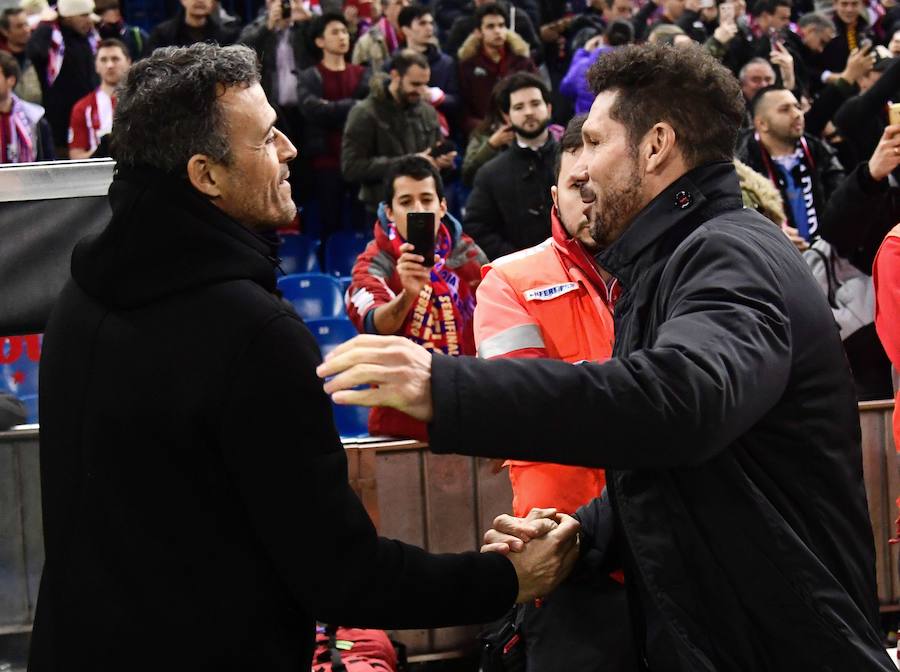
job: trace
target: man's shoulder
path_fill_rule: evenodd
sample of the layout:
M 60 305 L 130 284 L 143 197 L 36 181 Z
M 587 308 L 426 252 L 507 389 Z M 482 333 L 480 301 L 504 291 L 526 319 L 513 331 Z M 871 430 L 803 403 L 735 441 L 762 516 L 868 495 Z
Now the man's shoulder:
M 95 91 L 92 91 L 79 99 L 72 107 L 72 115 L 83 115 L 87 110 L 87 109 L 93 105 L 95 98 Z
M 521 250 L 499 257 L 490 263 L 490 268 L 505 277 L 515 277 L 523 273 L 528 274 L 537 266 L 543 267 L 549 262 L 559 260 L 553 247 L 551 237 L 535 246 Z

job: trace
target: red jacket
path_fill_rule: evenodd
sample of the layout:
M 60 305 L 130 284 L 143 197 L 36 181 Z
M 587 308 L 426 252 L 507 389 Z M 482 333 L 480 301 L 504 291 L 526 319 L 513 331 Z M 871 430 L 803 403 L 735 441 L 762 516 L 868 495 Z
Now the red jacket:
M 346 295 L 346 305 L 348 316 L 361 333 L 376 333 L 374 326 L 374 309 L 389 302 L 402 291 L 402 283 L 396 269 L 397 256 L 385 230 L 389 225 L 382 205 L 379 209 L 379 218 L 374 227 L 375 237 L 357 259 L 352 271 L 352 280 Z M 481 265 L 487 262 L 486 256 L 470 237 L 462 233 L 461 225 L 449 213 L 443 220 L 450 234 L 451 242 L 451 252 L 446 261 L 446 268 L 473 291 L 481 281 Z M 384 408 L 373 408 L 369 416 L 369 432 L 373 435 L 394 436 L 428 441 L 426 425 L 401 412 Z M 470 320 L 460 330 L 459 345 L 460 355 L 475 355 L 472 321 Z M 413 317 L 412 308 L 398 336 L 403 335 L 407 325 Z M 421 343 L 427 347 L 430 343 Z
M 873 276 L 876 298 L 876 307 L 875 320 L 876 330 L 884 348 L 895 370 L 900 371 L 900 223 L 889 232 L 878 251 L 873 266 Z M 900 450 L 900 395 L 895 391 L 894 429 L 895 447 Z
M 499 258 L 482 269 L 484 278 L 478 290 L 478 303 L 475 315 L 475 336 L 479 356 L 485 358 L 508 357 L 540 357 L 558 359 L 573 363 L 584 360 L 600 362 L 611 357 L 613 342 L 612 304 L 618 289 L 615 280 L 608 290 L 593 261 L 576 240 L 570 238 L 558 219 L 555 208 L 552 213 L 552 238 L 537 246 Z M 515 516 L 525 516 L 533 507 L 553 507 L 572 514 L 578 507 L 599 495 L 605 483 L 604 471 L 599 469 L 508 460 L 513 491 L 513 511 Z
M 484 119 L 489 110 L 493 87 L 500 80 L 510 74 L 521 71 L 536 73 L 537 69 L 530 56 L 528 44 L 515 31 L 508 30 L 507 35 L 507 42 L 501 59 L 496 63 L 486 55 L 481 45 L 481 40 L 473 34 L 463 44 L 458 51 L 460 97 L 464 105 L 464 127 L 467 134 Z

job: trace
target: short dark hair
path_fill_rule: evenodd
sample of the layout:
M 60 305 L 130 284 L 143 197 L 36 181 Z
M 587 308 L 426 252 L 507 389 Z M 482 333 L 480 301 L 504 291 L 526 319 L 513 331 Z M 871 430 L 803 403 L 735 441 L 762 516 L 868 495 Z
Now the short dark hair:
M 431 9 L 425 6 L 417 4 L 412 4 L 403 8 L 398 15 L 398 27 L 410 27 L 414 21 L 420 19 L 425 16 L 433 16 L 433 13 Z
M 127 46 L 124 42 L 116 38 L 106 38 L 97 43 L 97 52 L 103 48 L 119 48 L 123 53 L 126 58 L 130 59 L 131 56 Z
M 383 191 L 386 203 L 390 206 L 395 194 L 394 183 L 398 177 L 409 177 L 418 181 L 433 178 L 438 198 L 443 200 L 445 196 L 443 181 L 437 168 L 429 161 L 423 157 L 415 155 L 409 155 L 401 158 L 391 164 L 385 176 L 383 184 Z
M 574 117 L 569 121 L 560 140 L 555 165 L 554 173 L 556 177 L 557 184 L 560 176 L 562 157 L 564 153 L 573 153 L 583 146 L 582 128 L 588 114 L 582 114 Z
M 206 43 L 198 43 L 187 47 L 158 49 L 150 56 L 137 62 L 129 71 L 118 92 L 111 139 L 111 155 L 123 166 L 151 166 L 173 175 L 185 176 L 188 161 L 194 154 L 204 154 L 227 166 L 232 160 L 230 142 L 219 100 L 224 88 L 235 86 L 249 87 L 259 82 L 259 66 L 255 51 L 243 45 L 223 47 Z
M 14 77 L 17 83 L 21 77 L 21 70 L 18 62 L 15 57 L 6 51 L 0 50 L 0 71 L 2 71 L 4 78 Z
M 0 14 L 0 27 L 4 30 L 9 30 L 11 17 L 26 12 L 22 7 L 11 7 L 3 10 Z
M 766 86 L 758 90 L 750 102 L 750 108 L 751 118 L 755 119 L 757 111 L 762 102 L 762 101 L 767 94 L 777 91 L 783 91 L 787 90 L 784 86 L 777 84 Z
M 349 28 L 348 22 L 344 15 L 338 12 L 326 12 L 316 17 L 310 22 L 309 35 L 309 40 L 314 44 L 315 40 L 323 36 L 329 24 L 333 22 L 338 22 Z
M 614 47 L 628 44 L 634 41 L 634 28 L 631 22 L 620 19 L 616 19 L 611 22 L 604 31 L 605 43 L 609 46 Z
M 625 45 L 605 54 L 594 63 L 588 74 L 588 81 L 595 95 L 608 90 L 617 94 L 609 115 L 626 128 L 633 149 L 654 124 L 664 120 L 673 126 L 676 134 L 676 141 L 689 167 L 713 161 L 731 160 L 745 108 L 740 87 L 731 72 L 701 48 L 677 48 L 664 44 Z
M 752 5 L 751 14 L 753 17 L 757 17 L 764 13 L 774 15 L 778 7 L 785 7 L 792 9 L 793 7 L 792 0 L 760 0 Z
M 524 72 L 517 72 L 505 78 L 502 82 L 502 86 L 499 97 L 500 108 L 504 113 L 509 114 L 511 103 L 511 95 L 516 92 L 528 88 L 537 88 L 541 93 L 543 99 L 547 104 L 551 99 L 551 94 L 545 83 L 538 77 L 532 73 Z
M 477 8 L 474 14 L 475 24 L 475 28 L 480 30 L 484 16 L 502 16 L 507 26 L 509 25 L 509 19 L 508 14 L 504 7 L 497 3 L 488 3 Z
M 406 74 L 410 67 L 415 66 L 425 69 L 430 69 L 428 61 L 424 55 L 409 49 L 403 49 L 396 53 L 391 60 L 390 71 L 396 71 L 401 77 Z

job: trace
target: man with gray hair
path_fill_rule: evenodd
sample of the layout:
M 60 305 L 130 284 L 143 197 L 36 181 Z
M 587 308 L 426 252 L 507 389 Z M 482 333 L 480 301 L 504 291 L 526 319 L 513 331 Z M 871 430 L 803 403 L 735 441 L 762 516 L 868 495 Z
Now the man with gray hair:
M 30 670 L 157 669 L 160 643 L 176 657 L 179 670 L 309 670 L 315 620 L 383 627 L 430 627 L 496 619 L 514 603 L 548 593 L 574 562 L 577 522 L 561 517 L 546 542 L 511 560 L 495 553 L 434 556 L 400 542 L 380 538 L 347 481 L 347 462 L 333 423 L 331 407 L 314 372 L 321 359 L 312 334 L 276 292 L 273 228 L 290 222 L 296 212 L 287 178 L 296 149 L 274 126 L 276 115 L 260 87 L 256 55 L 248 47 L 201 44 L 160 50 L 133 66 L 120 91 L 110 145 L 118 166 L 110 189 L 111 221 L 104 231 L 79 243 L 72 256 L 72 278 L 60 296 L 44 334 L 41 393 L 41 467 L 46 560 L 39 593 L 29 666 Z

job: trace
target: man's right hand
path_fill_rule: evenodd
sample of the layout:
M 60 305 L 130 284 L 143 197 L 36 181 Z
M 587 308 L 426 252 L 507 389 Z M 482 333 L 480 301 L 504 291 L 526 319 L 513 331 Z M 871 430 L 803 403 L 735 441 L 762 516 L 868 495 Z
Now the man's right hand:
M 300 0 L 291 0 L 291 16 L 287 19 L 283 18 L 282 11 L 281 0 L 267 0 L 267 27 L 273 31 L 279 31 L 288 28 L 295 23 L 305 21 L 311 18 L 311 14 L 305 8 Z
M 869 172 L 874 181 L 880 181 L 887 177 L 900 163 L 900 123 L 886 127 L 880 140 L 868 163 Z
M 421 291 L 430 280 L 430 270 L 423 265 L 424 257 L 413 252 L 414 246 L 409 243 L 403 243 L 400 247 L 401 255 L 398 260 L 397 270 L 403 288 L 413 299 L 418 296 Z
M 856 84 L 858 80 L 870 72 L 874 65 L 874 56 L 870 52 L 870 48 L 863 50 L 855 49 L 850 53 L 845 68 L 838 76 L 851 84 Z
M 511 144 L 515 136 L 512 126 L 507 124 L 500 127 L 489 137 L 487 142 L 494 150 L 498 150 Z
M 557 527 L 557 510 L 553 508 L 542 509 L 534 508 L 523 518 L 502 514 L 496 517 L 492 523 L 493 527 L 484 534 L 484 543 L 480 552 L 498 552 L 505 555 L 511 552 L 519 552 L 523 550 L 526 543 L 532 539 L 544 536 Z
M 520 552 L 512 553 L 507 556 L 515 568 L 519 585 L 519 590 L 516 603 L 525 603 L 550 594 L 571 572 L 579 557 L 578 535 L 581 525 L 572 517 L 560 513 L 557 526 L 542 536 L 531 539 Z

